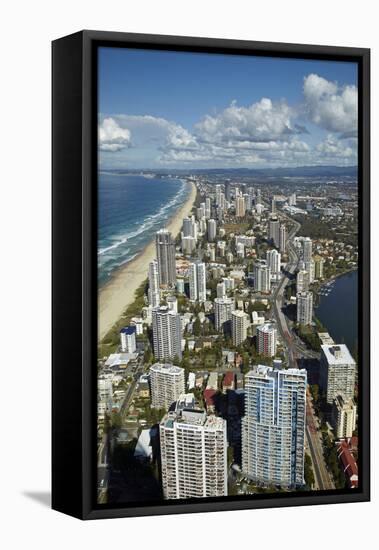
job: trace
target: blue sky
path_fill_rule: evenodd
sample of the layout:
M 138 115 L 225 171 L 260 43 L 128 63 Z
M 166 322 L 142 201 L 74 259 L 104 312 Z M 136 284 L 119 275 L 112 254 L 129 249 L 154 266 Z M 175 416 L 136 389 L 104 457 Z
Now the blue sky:
M 310 164 L 330 164 L 343 165 L 356 163 L 357 104 L 357 68 L 353 63 L 272 58 L 106 48 L 99 49 L 99 145 L 101 166 L 109 168 L 165 168 L 290 166 Z

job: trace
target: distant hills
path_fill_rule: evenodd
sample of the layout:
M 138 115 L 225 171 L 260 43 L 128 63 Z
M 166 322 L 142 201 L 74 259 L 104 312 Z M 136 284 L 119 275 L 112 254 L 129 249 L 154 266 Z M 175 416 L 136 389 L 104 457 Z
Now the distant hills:
M 257 176 L 290 177 L 300 177 L 323 176 L 327 177 L 340 176 L 348 176 L 357 177 L 357 166 L 348 166 L 344 167 L 338 166 L 303 166 L 301 167 L 289 167 L 273 168 L 251 169 L 246 168 L 232 169 L 208 169 L 189 170 L 194 173 L 217 173 L 246 176 Z
M 155 168 L 145 169 L 102 169 L 110 172 L 127 174 L 150 173 L 154 173 L 158 175 L 175 174 L 179 175 L 192 174 L 211 174 L 225 177 L 225 178 L 238 176 L 243 177 L 260 177 L 264 178 L 269 177 L 277 178 L 290 177 L 327 177 L 331 178 L 336 177 L 357 177 L 358 166 L 319 166 L 314 166 L 289 167 L 267 168 L 219 168 L 207 169 L 203 168 L 197 169 L 190 168 L 186 169 L 159 169 Z

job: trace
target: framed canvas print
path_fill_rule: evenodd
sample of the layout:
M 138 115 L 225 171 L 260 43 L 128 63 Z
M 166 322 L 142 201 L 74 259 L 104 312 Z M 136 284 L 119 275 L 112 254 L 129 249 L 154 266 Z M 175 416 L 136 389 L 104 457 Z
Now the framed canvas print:
M 370 469 L 369 452 L 369 50 L 363 49 L 85 31 L 53 41 L 53 508 L 83 519 L 363 501 L 369 500 Z

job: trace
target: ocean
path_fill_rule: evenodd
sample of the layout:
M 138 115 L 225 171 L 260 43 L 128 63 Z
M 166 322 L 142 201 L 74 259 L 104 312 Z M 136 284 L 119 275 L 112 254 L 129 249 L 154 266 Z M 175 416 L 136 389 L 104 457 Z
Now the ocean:
M 191 186 L 187 181 L 171 178 L 156 178 L 137 175 L 125 175 L 109 172 L 100 172 L 99 176 L 98 199 L 98 283 L 100 287 L 109 280 L 117 269 L 129 262 L 152 240 L 156 231 L 165 226 L 173 215 L 185 202 L 191 190 Z
M 321 321 L 337 344 L 345 343 L 351 352 L 357 349 L 358 343 L 358 271 L 353 271 L 336 279 L 329 295 L 320 297 L 320 304 L 315 311 L 316 315 Z

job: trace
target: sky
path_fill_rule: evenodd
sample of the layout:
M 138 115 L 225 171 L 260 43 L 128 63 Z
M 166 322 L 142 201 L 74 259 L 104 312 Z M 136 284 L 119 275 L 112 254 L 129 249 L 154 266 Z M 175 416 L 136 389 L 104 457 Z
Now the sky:
M 258 168 L 287 166 L 328 165 L 344 166 L 357 164 L 357 119 L 358 115 L 357 64 L 342 62 L 147 50 L 101 47 L 99 51 L 98 66 L 98 139 L 100 168 L 106 169 L 234 168 Z

